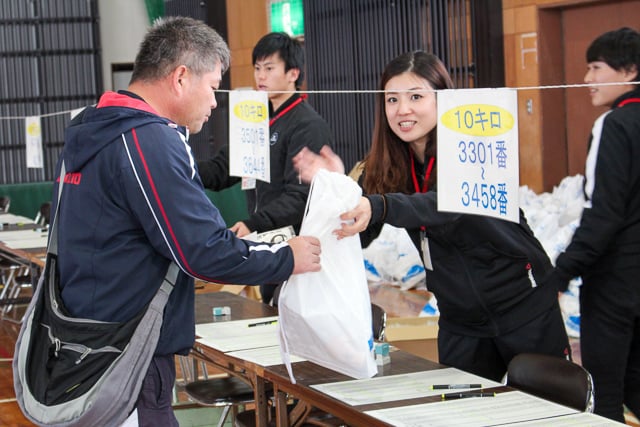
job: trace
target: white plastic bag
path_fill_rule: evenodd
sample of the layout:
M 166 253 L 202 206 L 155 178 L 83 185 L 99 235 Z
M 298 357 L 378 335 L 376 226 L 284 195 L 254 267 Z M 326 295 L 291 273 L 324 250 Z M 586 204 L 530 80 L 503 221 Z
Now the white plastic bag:
M 384 224 L 380 233 L 377 238 L 373 240 L 367 248 L 363 249 L 363 253 L 365 261 L 365 271 L 369 281 L 384 281 L 398 286 L 403 290 L 415 288 L 425 288 L 426 278 L 425 269 L 421 258 L 406 230 L 388 224 Z
M 312 182 L 305 215 L 301 226 L 300 235 L 316 236 L 322 244 L 321 271 L 294 275 L 283 285 L 278 302 L 281 352 L 292 382 L 296 383 L 289 359 L 289 354 L 299 356 L 325 367 L 358 379 L 373 377 L 377 372 L 373 349 L 371 306 L 360 241 L 357 235 L 339 240 L 331 232 L 340 227 L 339 214 L 356 207 L 361 195 L 361 189 L 350 177 L 320 169 Z

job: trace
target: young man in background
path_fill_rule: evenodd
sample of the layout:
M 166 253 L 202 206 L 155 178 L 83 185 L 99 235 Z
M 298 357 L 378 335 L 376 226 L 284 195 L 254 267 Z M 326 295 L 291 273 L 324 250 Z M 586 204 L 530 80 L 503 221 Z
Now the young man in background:
M 333 137 L 328 124 L 305 100 L 306 96 L 298 92 L 304 80 L 305 57 L 302 44 L 285 33 L 274 32 L 263 36 L 253 49 L 252 58 L 256 90 L 268 91 L 270 127 L 270 183 L 257 180 L 254 186 L 245 188 L 249 217 L 232 225 L 230 229 L 239 237 L 243 237 L 254 231 L 260 233 L 292 225 L 296 234 L 299 231 L 310 186 L 300 181 L 291 159 L 305 146 L 317 153 L 323 145 L 333 146 Z M 198 162 L 199 173 L 205 187 L 215 192 L 238 183 L 242 178 L 229 176 L 229 148 L 227 144 L 211 159 Z M 277 284 L 262 284 L 260 288 L 264 303 L 271 303 Z

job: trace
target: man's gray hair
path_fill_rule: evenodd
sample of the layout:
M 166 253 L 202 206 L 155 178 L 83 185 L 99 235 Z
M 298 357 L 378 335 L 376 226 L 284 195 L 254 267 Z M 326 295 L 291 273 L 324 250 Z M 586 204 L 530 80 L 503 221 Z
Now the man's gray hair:
M 197 75 L 201 75 L 214 70 L 215 66 L 220 63 L 223 73 L 229 68 L 230 60 L 230 51 L 225 41 L 216 31 L 201 21 L 186 17 L 168 17 L 158 19 L 144 37 L 135 60 L 131 81 L 153 81 L 165 77 L 179 66 L 184 65 Z

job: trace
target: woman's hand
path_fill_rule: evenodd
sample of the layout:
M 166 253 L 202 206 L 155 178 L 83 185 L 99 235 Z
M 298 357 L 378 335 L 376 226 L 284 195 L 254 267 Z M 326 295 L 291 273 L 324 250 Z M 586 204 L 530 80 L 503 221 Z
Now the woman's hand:
M 339 156 L 334 153 L 329 146 L 326 145 L 321 148 L 320 154 L 317 154 L 305 147 L 293 158 L 293 166 L 298 171 L 299 177 L 304 183 L 310 183 L 319 169 L 325 169 L 333 172 L 344 173 L 344 166 L 342 161 Z
M 351 236 L 363 231 L 368 227 L 371 217 L 371 205 L 369 200 L 365 197 L 361 197 L 357 206 L 353 209 L 344 213 L 339 218 L 344 221 L 340 229 L 334 230 L 334 234 L 340 239 Z

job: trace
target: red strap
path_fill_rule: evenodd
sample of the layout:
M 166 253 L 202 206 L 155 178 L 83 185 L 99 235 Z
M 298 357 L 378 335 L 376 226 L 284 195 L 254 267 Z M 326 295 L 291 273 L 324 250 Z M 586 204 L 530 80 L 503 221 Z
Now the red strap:
M 415 166 L 413 153 L 410 149 L 411 166 L 411 170 L 414 187 L 415 191 L 423 193 L 427 192 L 428 188 L 428 181 L 430 177 L 434 163 L 436 157 L 431 157 L 428 164 L 424 179 L 422 188 L 420 188 L 418 182 L 417 177 L 415 171 Z
M 621 102 L 618 106 L 619 107 L 621 107 L 630 103 L 640 103 L 640 98 L 630 98 Z
M 415 165 L 413 152 L 409 149 L 410 156 L 411 162 L 411 171 L 414 188 L 416 192 L 425 193 L 428 189 L 428 181 L 430 177 L 435 160 L 435 157 L 431 157 L 428 164 L 424 179 L 422 188 L 420 188 L 415 171 Z M 423 225 L 419 228 L 423 231 L 427 230 Z
M 269 126 L 272 126 L 276 121 L 287 113 L 297 105 L 301 103 L 307 96 L 306 94 L 302 94 L 299 98 L 284 109 L 278 113 L 275 117 L 271 118 L 269 122 Z

